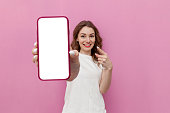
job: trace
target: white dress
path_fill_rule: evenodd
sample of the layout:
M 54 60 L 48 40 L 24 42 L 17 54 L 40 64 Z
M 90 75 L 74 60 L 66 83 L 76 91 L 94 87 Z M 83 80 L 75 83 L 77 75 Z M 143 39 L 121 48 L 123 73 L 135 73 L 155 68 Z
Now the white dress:
M 67 85 L 65 95 L 65 102 L 62 113 L 106 113 L 104 100 L 102 95 L 100 92 L 99 88 L 99 84 L 101 76 L 102 69 L 100 65 L 100 69 L 97 64 L 93 62 L 92 56 L 87 55 L 79 53 L 80 69 L 78 76 L 72 81 L 67 81 Z

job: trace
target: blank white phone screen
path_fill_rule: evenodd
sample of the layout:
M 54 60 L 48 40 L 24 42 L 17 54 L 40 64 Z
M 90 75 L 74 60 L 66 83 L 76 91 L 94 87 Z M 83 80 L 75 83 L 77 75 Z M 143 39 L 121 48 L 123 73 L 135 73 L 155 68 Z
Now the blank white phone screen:
M 68 19 L 65 17 L 53 17 L 47 18 L 49 17 L 44 17 L 38 19 L 38 43 L 38 59 L 39 63 L 38 70 L 38 74 L 40 78 L 40 79 L 44 80 L 63 79 L 67 79 L 69 76 L 69 38 L 68 23 Z

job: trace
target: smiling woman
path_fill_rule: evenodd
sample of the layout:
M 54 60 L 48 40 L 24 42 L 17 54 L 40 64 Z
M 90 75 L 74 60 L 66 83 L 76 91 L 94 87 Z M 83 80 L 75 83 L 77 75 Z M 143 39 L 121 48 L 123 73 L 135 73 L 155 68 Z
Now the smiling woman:
M 81 21 L 75 28 L 73 34 L 73 40 L 71 46 L 72 50 L 74 51 L 74 55 L 70 55 L 71 74 L 69 79 L 67 79 L 67 85 L 65 95 L 65 102 L 62 113 L 106 113 L 105 104 L 102 94 L 104 94 L 109 88 L 111 83 L 112 71 L 112 63 L 107 54 L 101 49 L 102 47 L 102 39 L 99 34 L 98 30 L 91 21 Z M 38 54 L 37 53 L 37 43 L 35 43 L 35 48 L 33 48 L 32 52 L 34 56 L 33 61 L 34 63 L 38 62 L 37 59 Z
M 81 21 L 75 28 L 73 34 L 73 40 L 71 46 L 72 50 L 74 51 L 74 55 L 70 55 L 71 74 L 69 79 L 67 79 L 67 86 L 65 94 L 65 102 L 62 113 L 106 113 L 105 104 L 102 94 L 104 94 L 109 88 L 111 83 L 112 69 L 112 63 L 107 54 L 101 49 L 102 47 L 102 39 L 99 34 L 98 30 L 91 21 Z M 32 52 L 34 56 L 33 61 L 34 63 L 38 62 L 37 57 L 38 56 L 37 49 L 37 43 L 35 43 L 35 47 Z
M 73 40 L 71 44 L 71 46 L 73 50 L 77 50 L 81 53 L 83 53 L 84 51 L 84 53 L 89 55 L 93 57 L 94 58 L 92 59 L 97 61 L 97 56 L 96 58 L 95 53 L 100 53 L 97 50 L 97 46 L 101 48 L 102 48 L 102 39 L 99 34 L 99 32 L 95 25 L 90 21 L 81 21 L 75 28 L 73 32 Z M 91 47 L 88 47 L 89 46 Z
M 71 81 L 67 81 L 67 86 L 65 94 L 65 102 L 62 113 L 106 113 L 105 105 L 104 100 L 102 94 L 106 92 L 110 86 L 112 73 L 112 64 L 107 55 L 101 48 L 102 48 L 102 39 L 99 34 L 98 30 L 91 21 L 81 21 L 75 28 L 73 32 L 73 40 L 71 46 L 73 50 L 77 50 L 79 53 L 80 70 L 76 78 Z

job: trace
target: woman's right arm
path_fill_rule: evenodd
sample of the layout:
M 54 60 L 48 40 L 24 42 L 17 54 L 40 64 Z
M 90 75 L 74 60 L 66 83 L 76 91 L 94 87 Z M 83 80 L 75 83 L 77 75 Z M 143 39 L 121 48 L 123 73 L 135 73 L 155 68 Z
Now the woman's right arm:
M 67 81 L 71 81 L 75 79 L 77 76 L 79 72 L 80 67 L 79 56 L 79 52 L 76 50 L 71 50 L 74 51 L 74 55 L 70 54 L 70 64 L 71 70 L 71 74 L 69 79 L 67 79 Z

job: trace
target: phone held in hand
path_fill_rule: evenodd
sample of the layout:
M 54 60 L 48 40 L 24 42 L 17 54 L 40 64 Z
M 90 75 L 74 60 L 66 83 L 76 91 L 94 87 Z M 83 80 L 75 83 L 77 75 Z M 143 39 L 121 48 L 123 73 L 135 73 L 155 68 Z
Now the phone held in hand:
M 40 80 L 64 80 L 68 78 L 69 78 L 70 73 L 69 50 L 69 21 L 67 17 L 63 16 L 51 16 L 49 17 L 39 17 L 37 20 L 37 36 L 38 56 L 38 76 Z

